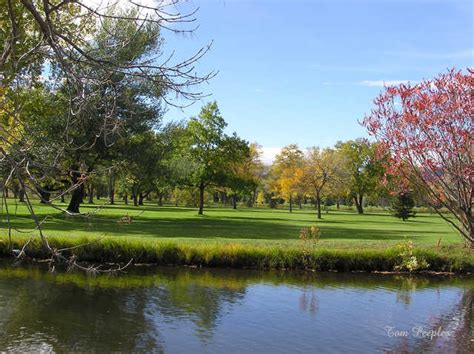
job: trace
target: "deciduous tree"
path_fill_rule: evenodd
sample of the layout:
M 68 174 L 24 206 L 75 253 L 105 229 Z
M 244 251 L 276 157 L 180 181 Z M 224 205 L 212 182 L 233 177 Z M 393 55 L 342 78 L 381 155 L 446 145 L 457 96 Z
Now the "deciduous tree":
M 303 171 L 303 165 L 304 155 L 303 153 L 296 144 L 291 144 L 284 147 L 276 157 L 271 170 L 275 177 L 273 184 L 273 188 L 277 191 L 280 196 L 289 202 L 289 211 L 292 212 L 294 199 L 297 194 L 299 188 L 301 188 L 301 178 Z
M 473 139 L 474 125 L 474 72 L 468 69 L 464 72 L 453 69 L 430 80 L 425 80 L 417 84 L 404 84 L 397 86 L 387 87 L 374 101 L 374 109 L 364 118 L 363 123 L 379 142 L 381 149 L 390 153 L 387 173 L 401 175 L 415 183 L 430 199 L 431 204 L 447 222 L 451 224 L 474 248 L 474 220 L 472 207 L 474 191 Z M 451 213 L 455 220 L 439 212 L 439 207 L 446 207 Z
M 351 196 L 353 199 L 359 214 L 363 214 L 364 198 L 367 194 L 374 191 L 378 182 L 383 175 L 383 166 L 381 160 L 376 154 L 376 145 L 371 143 L 366 139 L 357 139 L 349 141 L 336 143 L 336 148 L 343 157 L 345 168 L 347 168 L 349 178 L 348 183 Z
M 322 150 L 318 148 L 314 147 L 308 150 L 304 159 L 303 172 L 301 182 L 307 195 L 315 199 L 317 210 L 317 218 L 321 220 L 321 199 L 323 195 L 328 189 L 330 181 L 338 178 L 338 166 L 335 162 L 335 154 L 333 149 L 326 149 Z
M 180 155 L 176 156 L 179 160 L 177 164 L 187 172 L 181 175 L 187 179 L 187 182 L 197 187 L 199 191 L 199 214 L 202 215 L 204 208 L 204 194 L 207 187 L 211 185 L 218 186 L 229 186 L 233 180 L 231 167 L 246 160 L 249 156 L 249 147 L 247 142 L 238 137 L 235 133 L 232 135 L 228 135 L 223 131 L 227 125 L 219 110 L 218 106 L 216 102 L 210 102 L 203 107 L 198 117 L 191 118 L 187 125 L 187 133 L 183 140 L 184 144 Z

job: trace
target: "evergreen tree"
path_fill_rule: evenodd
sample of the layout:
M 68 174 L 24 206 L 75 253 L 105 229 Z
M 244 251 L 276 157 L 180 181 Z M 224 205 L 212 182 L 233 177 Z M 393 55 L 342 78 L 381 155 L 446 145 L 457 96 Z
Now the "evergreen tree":
M 410 192 L 400 192 L 397 197 L 394 201 L 392 205 L 392 210 L 391 208 L 392 213 L 395 217 L 400 218 L 404 221 L 411 217 L 415 217 L 415 211 L 413 210 L 415 205 L 414 200 Z

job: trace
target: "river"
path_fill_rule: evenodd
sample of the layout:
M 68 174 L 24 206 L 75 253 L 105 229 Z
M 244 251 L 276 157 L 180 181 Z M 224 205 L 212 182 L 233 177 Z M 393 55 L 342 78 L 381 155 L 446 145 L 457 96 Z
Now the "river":
M 138 267 L 128 270 L 126 274 L 90 276 L 80 273 L 48 273 L 45 268 L 36 265 L 18 266 L 2 263 L 0 270 L 0 351 L 31 352 L 63 352 L 67 351 L 106 352 L 225 353 L 332 353 L 437 352 L 442 353 L 474 351 L 474 279 L 470 277 L 447 277 L 369 274 L 361 273 L 327 273 L 209 269 Z

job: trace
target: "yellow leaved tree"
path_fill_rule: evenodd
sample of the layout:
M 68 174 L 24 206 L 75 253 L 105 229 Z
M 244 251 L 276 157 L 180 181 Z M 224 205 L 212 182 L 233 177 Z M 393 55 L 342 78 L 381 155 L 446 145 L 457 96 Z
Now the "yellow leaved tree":
M 281 151 L 275 158 L 275 160 L 272 166 L 271 172 L 274 176 L 272 187 L 273 191 L 280 197 L 286 200 L 289 204 L 289 211 L 292 212 L 293 208 L 293 201 L 297 196 L 302 194 L 301 185 L 301 180 L 303 173 L 303 167 L 304 155 L 303 153 L 296 144 L 291 144 L 284 147 Z

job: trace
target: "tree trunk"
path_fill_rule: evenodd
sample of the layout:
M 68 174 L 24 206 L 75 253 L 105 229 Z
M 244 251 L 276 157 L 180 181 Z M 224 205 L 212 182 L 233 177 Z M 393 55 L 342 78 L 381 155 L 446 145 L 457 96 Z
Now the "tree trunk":
M 470 232 L 470 245 L 471 249 L 474 249 L 474 228 L 472 224 L 471 223 Z
M 88 189 L 88 204 L 94 204 L 94 186 L 91 184 L 90 184 L 87 189 Z
M 19 202 L 25 202 L 25 192 L 23 188 L 20 188 L 19 193 Z
M 302 204 L 302 199 L 300 196 L 298 199 L 298 203 L 299 209 L 303 209 Z
M 134 191 L 132 194 L 132 198 L 134 206 L 138 206 L 138 197 L 136 193 Z
M 61 203 L 65 203 L 65 195 L 63 193 L 65 192 L 61 192 L 61 198 L 60 196 L 61 200 Z
M 19 186 L 18 188 L 17 186 L 13 188 L 13 195 L 14 199 L 17 199 L 18 198 L 19 190 Z
M 235 195 L 233 195 L 232 198 L 233 209 L 237 209 L 237 196 Z
M 147 198 L 150 193 L 151 192 L 145 192 L 147 193 L 142 194 L 144 193 L 139 193 L 138 196 L 139 200 L 138 198 L 138 205 L 144 205 L 143 201 Z
M 252 200 L 252 208 L 256 203 L 258 191 L 256 188 L 253 192 L 251 200 Z
M 46 186 L 45 188 L 39 187 L 38 186 L 37 190 L 40 196 L 40 203 L 43 204 L 49 204 L 50 200 L 50 197 L 51 193 L 46 189 L 50 188 Z
M 128 205 L 128 194 L 125 194 L 123 198 L 125 206 L 126 205 Z
M 321 212 L 321 198 L 319 193 L 317 193 L 316 196 L 317 212 L 317 217 L 318 219 L 322 219 Z
M 336 201 L 336 206 L 339 211 L 340 208 L 340 200 L 338 197 Z
M 293 211 L 292 204 L 292 197 L 290 194 L 289 203 L 289 212 L 291 213 Z
M 82 201 L 83 197 L 83 186 L 82 184 L 76 188 L 72 193 L 70 202 L 67 208 L 68 211 L 72 213 L 80 213 L 80 205 Z
M 114 176 L 113 172 L 111 170 L 109 173 L 108 187 L 109 201 L 109 202 L 112 206 L 114 203 L 115 199 Z
M 363 195 L 361 194 L 359 194 L 354 196 L 354 199 L 358 214 L 363 214 Z
M 466 218 L 467 222 L 467 226 L 469 234 L 470 247 L 473 249 L 474 249 L 474 217 L 472 211 L 472 207 L 470 207 L 468 206 L 465 210 Z
M 79 182 L 81 182 L 80 179 L 82 177 L 80 172 L 78 172 L 79 167 L 76 165 L 72 165 L 70 175 L 71 177 L 72 185 L 76 187 L 72 192 L 70 202 L 66 210 L 72 213 L 80 213 L 80 205 L 82 201 L 84 192 L 84 184 Z
M 199 209 L 198 213 L 199 215 L 203 215 L 204 201 L 204 197 L 205 187 L 204 183 L 201 182 L 199 186 Z
M 158 193 L 158 206 L 163 206 L 163 193 Z

